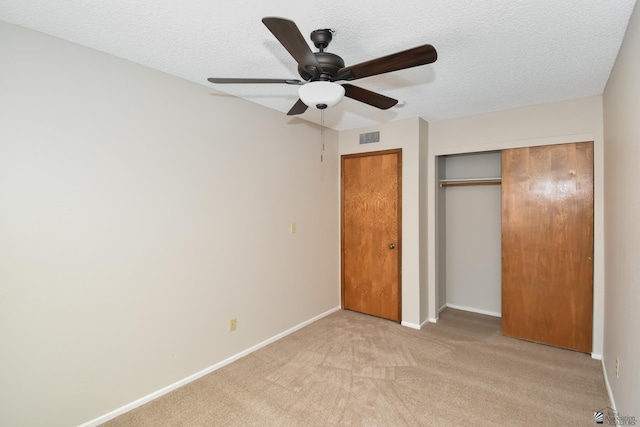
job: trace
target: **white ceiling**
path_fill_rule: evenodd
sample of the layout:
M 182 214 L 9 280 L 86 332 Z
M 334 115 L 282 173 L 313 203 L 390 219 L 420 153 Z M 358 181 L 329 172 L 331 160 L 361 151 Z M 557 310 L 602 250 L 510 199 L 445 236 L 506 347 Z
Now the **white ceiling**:
M 294 20 L 314 51 L 308 36 L 313 29 L 332 28 L 336 33 L 327 51 L 340 55 L 348 66 L 427 43 L 431 44 L 438 50 L 438 61 L 432 64 L 358 80 L 351 83 L 400 100 L 403 105 L 384 111 L 347 98 L 324 113 L 324 124 L 334 129 L 342 130 L 418 116 L 431 121 L 515 107 L 602 94 L 636 0 L 409 0 L 398 2 L 371 0 L 366 2 L 329 0 L 310 2 L 287 0 L 256 0 L 223 2 L 208 0 L 0 0 L 0 19 L 30 28 L 102 51 L 214 88 L 206 79 L 210 77 L 254 77 L 298 79 L 296 63 L 261 22 L 263 16 L 278 16 Z M 286 113 L 297 100 L 297 85 L 215 85 L 216 90 L 233 94 Z M 319 111 L 311 108 L 299 117 L 318 123 L 321 117 Z

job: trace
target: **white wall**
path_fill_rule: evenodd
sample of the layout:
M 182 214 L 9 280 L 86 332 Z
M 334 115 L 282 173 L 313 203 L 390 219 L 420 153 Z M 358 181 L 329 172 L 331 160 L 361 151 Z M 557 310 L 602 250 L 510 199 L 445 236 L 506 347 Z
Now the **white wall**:
M 427 266 L 421 262 L 420 243 L 420 236 L 427 237 L 424 228 L 424 218 L 421 219 L 420 205 L 425 206 L 426 192 L 424 184 L 420 182 L 421 155 L 424 162 L 426 156 L 420 151 L 426 149 L 427 125 L 422 119 L 414 118 L 368 127 L 340 132 L 339 139 L 339 154 L 342 155 L 402 148 L 403 157 L 402 162 L 402 278 L 402 324 L 410 327 L 419 328 L 421 312 L 421 301 L 425 299 L 426 283 L 421 287 L 421 269 Z M 360 133 L 380 131 L 380 142 L 360 145 L 359 140 Z M 426 261 L 424 252 L 421 258 Z M 422 222 L 424 229 L 419 228 Z M 427 276 L 422 272 L 423 278 Z
M 446 305 L 452 307 L 497 316 L 501 315 L 501 189 L 498 184 L 480 186 L 457 186 L 445 187 L 446 225 L 445 253 L 446 265 Z M 446 170 L 445 177 L 449 179 L 487 178 L 501 177 L 501 152 L 490 152 L 461 155 L 444 156 Z
M 640 256 L 640 198 L 637 193 L 640 180 L 640 71 L 640 9 L 637 5 L 628 27 L 625 39 L 605 90 L 604 98 L 605 202 L 606 275 L 604 337 L 604 364 L 619 416 L 636 416 L 636 422 L 640 423 L 640 271 L 639 261 Z M 620 376 L 616 377 L 616 358 L 620 361 Z
M 603 175 L 602 97 L 592 97 L 514 109 L 429 123 L 429 170 L 435 171 L 435 158 L 440 155 L 487 151 L 521 147 L 585 141 L 594 141 L 594 311 L 593 352 L 595 357 L 602 355 L 604 294 Z M 429 173 L 428 224 L 429 233 L 436 233 L 435 210 L 436 188 L 434 184 L 438 178 L 434 173 Z M 436 239 L 429 239 L 428 258 L 429 292 L 437 295 L 436 262 Z M 438 309 L 437 296 L 429 299 L 429 321 L 437 321 Z
M 84 423 L 211 366 L 299 324 L 339 306 L 338 152 L 336 132 L 326 131 L 324 162 L 320 163 L 320 133 L 317 126 L 114 57 L 15 26 L 0 22 L 0 333 L 0 425 L 66 426 Z M 228 332 L 229 318 L 237 317 L 237 332 Z M 297 222 L 297 234 L 290 234 L 290 222 Z

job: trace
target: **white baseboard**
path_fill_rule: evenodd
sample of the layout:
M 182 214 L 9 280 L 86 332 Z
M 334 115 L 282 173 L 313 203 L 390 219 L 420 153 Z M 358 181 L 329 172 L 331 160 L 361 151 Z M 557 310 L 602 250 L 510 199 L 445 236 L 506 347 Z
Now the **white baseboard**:
M 416 324 L 404 321 L 401 322 L 401 325 L 404 326 L 414 329 L 419 330 L 423 328 L 429 321 L 429 319 L 427 319 L 420 324 Z
M 247 349 L 198 372 L 139 399 L 94 419 L 80 425 L 79 427 L 95 427 L 129 411 L 136 408 L 172 391 L 227 365 L 251 353 L 288 335 L 306 326 L 341 309 L 340 307 L 336 307 L 297 325 L 258 344 Z
M 430 318 L 427 320 L 431 323 L 435 323 L 434 324 L 438 322 L 439 321 L 439 317 L 432 317 L 434 318 Z
M 402 321 L 401 324 L 403 326 L 408 327 L 412 329 L 420 330 L 421 329 L 421 325 L 408 322 L 404 321 Z
M 451 308 L 464 311 L 472 312 L 480 314 L 487 315 L 495 317 L 501 317 L 501 313 L 485 310 L 475 308 L 450 304 L 447 303 L 445 306 Z
M 602 355 L 600 354 L 595 353 L 591 353 L 592 360 L 593 359 L 598 360 L 602 360 Z
M 617 409 L 608 378 L 606 368 L 604 364 L 604 360 L 600 359 L 601 361 L 604 378 L 606 389 L 609 399 L 611 409 L 616 413 L 617 413 Z

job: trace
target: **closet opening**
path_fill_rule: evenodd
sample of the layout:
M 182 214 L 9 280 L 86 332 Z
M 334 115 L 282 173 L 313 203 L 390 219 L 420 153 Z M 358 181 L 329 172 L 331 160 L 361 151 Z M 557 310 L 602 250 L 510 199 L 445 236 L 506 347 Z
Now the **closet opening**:
M 438 177 L 436 226 L 438 231 L 436 263 L 438 267 L 438 305 L 441 311 L 448 307 L 497 317 L 501 316 L 501 151 L 496 151 L 437 156 L 436 160 Z

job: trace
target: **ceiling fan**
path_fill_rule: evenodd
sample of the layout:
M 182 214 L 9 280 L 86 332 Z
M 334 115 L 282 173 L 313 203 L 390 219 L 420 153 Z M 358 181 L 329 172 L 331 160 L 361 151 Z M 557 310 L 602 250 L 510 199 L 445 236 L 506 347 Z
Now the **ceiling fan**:
M 304 113 L 310 105 L 321 110 L 336 105 L 344 96 L 381 109 L 387 109 L 397 104 L 397 100 L 369 90 L 346 83 L 335 83 L 341 81 L 351 81 L 362 78 L 432 63 L 437 60 L 437 53 L 434 47 L 428 44 L 346 67 L 341 56 L 324 51 L 332 40 L 333 31 L 329 29 L 321 29 L 311 32 L 311 39 L 319 52 L 312 52 L 294 21 L 277 17 L 266 17 L 261 20 L 298 63 L 298 72 L 303 80 L 291 79 L 249 78 L 208 78 L 209 82 L 216 84 L 234 84 L 273 83 L 299 85 L 299 99 L 286 115 L 296 115 Z

